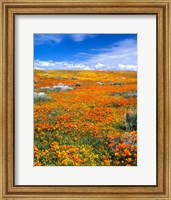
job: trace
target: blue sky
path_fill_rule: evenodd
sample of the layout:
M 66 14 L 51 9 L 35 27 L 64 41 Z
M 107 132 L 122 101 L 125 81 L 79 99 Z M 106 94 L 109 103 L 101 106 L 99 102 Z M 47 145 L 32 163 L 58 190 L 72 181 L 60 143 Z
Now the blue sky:
M 34 68 L 42 70 L 105 70 L 118 70 L 133 71 L 137 71 L 137 34 L 34 34 Z

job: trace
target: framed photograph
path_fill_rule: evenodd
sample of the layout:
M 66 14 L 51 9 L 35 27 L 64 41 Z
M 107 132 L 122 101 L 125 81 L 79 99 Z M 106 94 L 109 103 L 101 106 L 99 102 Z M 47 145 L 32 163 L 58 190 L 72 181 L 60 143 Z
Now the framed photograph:
M 171 1 L 152 0 L 148 1 L 134 0 L 121 1 L 113 0 L 108 1 L 72 0 L 34 0 L 1 0 L 0 5 L 1 27 L 0 31 L 1 81 L 0 94 L 1 116 L 0 120 L 1 140 L 1 151 L 0 162 L 1 180 L 0 189 L 1 199 L 117 199 L 171 199 L 171 186 L 170 182 L 171 160 L 170 122 L 171 112 L 171 71 L 170 54 L 171 40 L 170 33 Z

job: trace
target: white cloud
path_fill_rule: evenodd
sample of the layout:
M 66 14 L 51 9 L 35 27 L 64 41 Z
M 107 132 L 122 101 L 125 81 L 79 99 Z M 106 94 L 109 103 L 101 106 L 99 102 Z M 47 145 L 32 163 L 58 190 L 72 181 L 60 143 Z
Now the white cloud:
M 104 67 L 104 64 L 100 63 L 99 63 L 94 66 L 96 69 L 100 69 Z
M 72 40 L 76 42 L 80 42 L 85 40 L 85 39 L 89 37 L 90 38 L 95 37 L 95 35 L 91 34 L 72 34 L 71 37 Z
M 124 65 L 137 65 L 137 43 L 135 39 L 127 39 L 113 44 L 112 46 L 108 48 L 98 49 L 99 53 L 97 54 L 88 55 L 87 58 L 87 63 L 95 63 L 93 64 L 101 63 L 104 65 L 112 65 L 117 66 L 121 63 Z
M 137 71 L 137 43 L 136 39 L 126 39 L 113 44 L 109 47 L 108 48 L 96 49 L 96 53 L 94 50 L 92 55 L 92 53 L 81 52 L 76 55 L 78 62 L 60 61 L 61 62 L 49 61 L 45 61 L 35 60 L 34 65 L 35 68 L 44 70 L 53 69 L 59 70 L 63 69 L 74 70 L 118 70 L 133 71 Z
M 79 42 L 84 40 L 86 36 L 85 34 L 74 34 L 72 35 L 71 36 L 72 40 L 76 41 L 74 42 Z
M 137 66 L 133 65 L 127 65 L 119 64 L 118 67 L 122 70 L 135 71 L 137 71 Z
M 83 68 L 83 70 L 91 70 L 91 68 L 90 67 L 87 67 Z
M 52 34 L 35 34 L 34 37 L 34 44 L 37 45 L 47 44 L 47 43 L 49 44 L 58 43 L 62 42 L 63 38 L 63 37 L 62 35 Z
M 75 63 L 64 61 L 60 62 L 46 61 L 35 60 L 34 64 L 34 68 L 40 70 L 115 70 L 132 71 L 137 71 L 137 66 L 133 65 L 126 65 L 120 64 L 116 66 L 112 65 L 103 65 L 102 63 L 98 63 L 95 65 L 88 65 L 81 63 Z
M 92 38 L 96 36 L 97 35 L 89 34 L 35 34 L 34 37 L 34 43 L 35 45 L 52 44 L 58 44 L 62 42 L 62 41 L 66 39 L 70 39 L 75 42 L 79 42 L 83 41 L 87 38 Z

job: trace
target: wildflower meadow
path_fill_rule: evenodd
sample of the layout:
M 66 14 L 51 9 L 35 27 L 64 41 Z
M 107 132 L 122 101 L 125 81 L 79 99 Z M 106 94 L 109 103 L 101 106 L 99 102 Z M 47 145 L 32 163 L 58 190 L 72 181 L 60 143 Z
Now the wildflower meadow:
M 137 166 L 137 72 L 133 71 L 108 71 L 86 70 L 35 70 L 34 71 L 34 165 L 38 166 Z

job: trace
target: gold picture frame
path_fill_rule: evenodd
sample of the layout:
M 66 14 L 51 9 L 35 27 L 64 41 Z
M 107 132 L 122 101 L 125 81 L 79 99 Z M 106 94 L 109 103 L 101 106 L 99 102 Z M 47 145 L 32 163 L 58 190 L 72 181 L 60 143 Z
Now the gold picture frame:
M 171 90 L 171 34 L 170 30 L 171 8 L 171 0 L 105 0 L 31 0 L 1 0 L 0 5 L 1 14 L 0 43 L 0 103 L 0 153 L 0 198 L 3 199 L 69 199 L 142 199 L 171 199 L 171 122 Z M 19 14 L 25 15 L 36 14 L 134 14 L 136 18 L 136 14 L 153 14 L 157 16 L 157 62 L 158 106 L 157 104 L 158 112 L 157 121 L 158 125 L 157 144 L 157 186 L 80 186 L 16 186 L 14 182 L 15 175 L 14 171 L 14 148 L 15 144 L 14 137 L 15 132 L 14 125 L 14 82 L 15 78 L 14 71 L 14 55 L 15 51 L 14 36 L 15 28 L 14 24 L 15 16 Z

